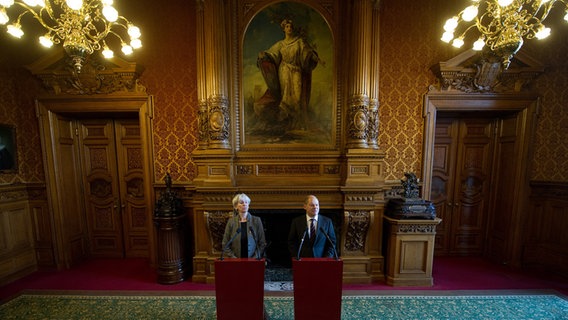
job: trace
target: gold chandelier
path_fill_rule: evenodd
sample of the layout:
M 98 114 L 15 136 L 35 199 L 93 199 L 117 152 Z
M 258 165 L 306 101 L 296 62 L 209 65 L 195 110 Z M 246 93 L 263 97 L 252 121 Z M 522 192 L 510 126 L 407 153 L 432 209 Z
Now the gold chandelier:
M 114 57 L 114 53 L 110 48 L 107 42 L 107 36 L 112 35 L 119 41 L 122 47 L 121 51 L 126 55 L 132 54 L 133 50 L 142 47 L 140 29 L 118 13 L 112 5 L 114 0 L 0 0 L 0 24 L 5 25 L 11 21 L 8 13 L 17 15 L 17 18 L 7 25 L 7 32 L 15 37 L 20 38 L 24 35 L 21 24 L 25 15 L 30 15 L 42 25 L 47 31 L 43 36 L 39 37 L 39 42 L 46 47 L 61 43 L 65 51 L 72 59 L 75 71 L 80 72 L 86 58 L 95 51 L 102 50 L 103 57 L 108 58 Z
M 459 48 L 464 44 L 464 39 L 469 30 L 476 28 L 480 34 L 479 39 L 473 43 L 473 50 L 481 50 L 486 46 L 493 52 L 501 58 L 504 69 L 508 68 L 511 60 L 521 47 L 525 39 L 544 39 L 550 34 L 551 29 L 542 24 L 557 1 L 565 6 L 566 14 L 563 19 L 568 21 L 568 8 L 566 0 L 471 0 L 472 4 L 453 17 L 447 20 L 444 26 L 444 33 L 441 40 L 448 43 L 451 41 L 453 46 Z M 459 26 L 464 31 L 456 37 L 453 36 Z

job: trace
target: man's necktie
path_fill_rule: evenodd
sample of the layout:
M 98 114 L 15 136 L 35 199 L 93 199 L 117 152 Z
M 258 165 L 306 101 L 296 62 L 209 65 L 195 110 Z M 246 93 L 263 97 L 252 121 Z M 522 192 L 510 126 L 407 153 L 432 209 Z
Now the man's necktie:
M 313 219 L 310 219 L 310 239 L 314 239 L 316 231 L 315 224 L 315 219 L 311 218 Z

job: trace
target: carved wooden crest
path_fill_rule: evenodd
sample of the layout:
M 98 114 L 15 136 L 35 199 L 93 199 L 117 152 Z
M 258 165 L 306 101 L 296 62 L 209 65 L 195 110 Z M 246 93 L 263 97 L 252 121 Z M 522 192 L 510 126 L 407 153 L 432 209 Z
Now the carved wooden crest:
M 470 49 L 452 58 L 435 65 L 431 69 L 435 73 L 439 80 L 438 85 L 429 87 L 429 91 L 461 92 L 472 93 L 476 92 L 483 93 L 495 93 L 518 92 L 528 90 L 533 80 L 538 76 L 544 72 L 544 66 L 540 63 L 522 51 L 516 54 L 507 70 L 503 70 L 499 57 L 494 55 L 488 51 L 484 51 L 480 52 Z
M 61 94 L 81 95 L 84 94 L 109 94 L 117 92 L 145 92 L 145 88 L 137 82 L 142 70 L 135 63 L 126 61 L 118 57 L 107 59 L 103 59 L 98 53 L 88 56 L 80 73 L 75 72 L 71 58 L 66 55 L 63 49 L 59 49 L 39 59 L 35 62 L 27 66 L 28 70 L 42 81 L 46 90 L 56 95 Z

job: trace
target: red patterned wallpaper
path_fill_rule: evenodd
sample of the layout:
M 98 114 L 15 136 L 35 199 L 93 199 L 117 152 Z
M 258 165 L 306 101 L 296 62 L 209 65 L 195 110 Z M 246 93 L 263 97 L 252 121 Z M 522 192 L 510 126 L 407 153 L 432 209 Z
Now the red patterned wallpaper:
M 0 174 L 0 184 L 9 184 L 31 182 L 45 182 L 39 132 L 39 125 L 36 117 L 34 97 L 39 91 L 39 84 L 35 79 L 31 78 L 28 72 L 16 71 L 11 69 L 7 71 L 0 72 L 0 123 L 16 126 L 17 164 L 17 173 L 4 173 Z
M 147 89 L 147 93 L 154 96 L 155 109 L 154 113 L 153 128 L 155 171 L 155 178 L 156 182 L 162 182 L 166 173 L 170 173 L 175 182 L 189 182 L 196 176 L 195 167 L 191 158 L 191 153 L 197 144 L 197 121 L 196 64 L 195 1 L 146 1 L 145 6 L 139 6 L 129 14 L 137 19 L 143 32 L 144 50 L 137 52 L 136 61 L 146 68 L 141 78 L 141 82 Z

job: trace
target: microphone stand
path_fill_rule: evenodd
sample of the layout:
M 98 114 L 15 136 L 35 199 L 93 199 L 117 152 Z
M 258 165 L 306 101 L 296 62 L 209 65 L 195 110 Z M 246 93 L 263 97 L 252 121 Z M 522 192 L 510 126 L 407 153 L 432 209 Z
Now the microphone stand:
M 260 254 L 260 250 L 258 250 L 258 242 L 253 229 L 252 226 L 249 226 L 249 229 L 253 238 L 253 239 L 255 242 L 255 251 L 257 254 L 257 260 L 260 260 L 261 258 Z
M 308 231 L 309 226 L 304 232 L 302 237 L 301 242 L 298 249 L 297 255 L 297 259 L 298 261 L 301 260 L 300 257 L 300 255 L 303 244 L 305 240 L 306 235 Z
M 224 259 L 223 257 L 224 253 L 229 247 L 233 241 L 234 241 L 238 234 L 240 234 L 241 228 L 239 227 L 236 231 L 236 232 L 230 240 L 225 246 L 223 249 L 219 260 L 223 260 Z
M 336 260 L 340 259 L 338 257 L 337 251 L 334 244 L 329 236 L 325 231 L 324 229 L 320 227 L 319 230 L 324 234 L 326 238 L 330 243 L 334 253 L 335 259 Z

